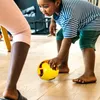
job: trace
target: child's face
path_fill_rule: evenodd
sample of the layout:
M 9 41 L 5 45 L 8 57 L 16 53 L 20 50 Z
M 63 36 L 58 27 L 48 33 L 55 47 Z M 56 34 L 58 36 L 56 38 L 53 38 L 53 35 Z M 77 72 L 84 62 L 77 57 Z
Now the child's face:
M 54 14 L 56 10 L 57 7 L 56 6 L 54 2 L 52 2 L 44 0 L 37 0 L 37 2 L 39 6 L 41 12 L 47 16 L 50 16 Z

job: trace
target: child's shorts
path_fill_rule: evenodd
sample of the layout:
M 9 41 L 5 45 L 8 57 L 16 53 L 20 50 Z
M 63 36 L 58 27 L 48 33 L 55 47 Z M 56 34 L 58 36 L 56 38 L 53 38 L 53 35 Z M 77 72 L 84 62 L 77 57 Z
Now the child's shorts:
M 84 30 L 80 31 L 78 34 L 77 32 L 78 35 L 76 37 L 72 38 L 72 43 L 75 43 L 79 38 L 79 44 L 81 49 L 88 48 L 94 48 L 95 50 L 95 44 L 99 35 L 100 35 L 100 31 L 91 31 L 87 30 Z M 63 30 L 61 29 L 57 32 L 56 39 L 58 40 L 62 40 L 64 38 L 63 35 Z

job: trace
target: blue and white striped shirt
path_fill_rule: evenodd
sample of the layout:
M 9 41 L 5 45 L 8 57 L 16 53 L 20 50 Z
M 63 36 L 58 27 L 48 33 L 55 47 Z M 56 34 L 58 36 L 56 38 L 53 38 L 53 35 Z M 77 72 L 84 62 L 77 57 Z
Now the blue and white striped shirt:
M 77 32 L 83 30 L 91 30 L 100 31 L 100 8 L 97 7 L 86 1 L 80 0 L 62 0 L 61 9 L 59 13 L 59 15 L 55 14 L 53 16 L 56 22 L 62 27 L 63 31 L 64 38 L 72 38 L 77 36 Z

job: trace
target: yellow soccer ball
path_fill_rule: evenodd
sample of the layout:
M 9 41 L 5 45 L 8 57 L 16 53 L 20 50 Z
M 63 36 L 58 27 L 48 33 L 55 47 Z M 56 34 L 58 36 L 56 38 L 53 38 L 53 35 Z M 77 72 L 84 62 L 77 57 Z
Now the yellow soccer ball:
M 51 80 L 57 77 L 59 73 L 59 71 L 57 67 L 55 68 L 57 69 L 52 69 L 48 63 L 48 60 L 44 60 L 46 61 L 41 62 L 39 66 L 38 65 L 38 69 L 37 72 L 40 78 L 44 80 Z

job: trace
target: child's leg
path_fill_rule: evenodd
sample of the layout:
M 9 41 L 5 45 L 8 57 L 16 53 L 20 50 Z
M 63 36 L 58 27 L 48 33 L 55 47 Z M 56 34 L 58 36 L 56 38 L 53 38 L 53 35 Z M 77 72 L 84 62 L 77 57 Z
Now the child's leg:
M 82 84 L 87 83 L 91 83 L 96 82 L 96 78 L 94 73 L 95 59 L 95 53 L 94 48 L 95 50 L 95 44 L 97 39 L 99 35 L 99 32 L 92 32 L 88 31 L 90 32 L 83 32 L 85 33 L 81 34 L 80 39 L 80 46 L 82 50 L 83 56 L 85 67 L 85 71 L 83 75 L 78 78 L 73 80 L 75 82 L 80 83 L 84 83 Z
M 63 60 L 60 66 L 59 67 L 59 73 L 68 73 L 69 71 L 68 64 L 67 63 L 68 59 L 67 55 Z M 58 52 L 59 52 L 63 38 L 63 35 L 62 30 L 63 29 L 59 30 L 56 37 L 57 43 L 57 48 Z
M 93 48 L 87 48 L 83 50 L 82 49 L 84 62 L 85 67 L 85 71 L 83 75 L 82 76 L 78 78 L 73 80 L 74 82 L 83 83 L 91 83 L 96 82 L 96 78 L 94 72 L 95 56 L 95 53 Z
M 26 20 L 14 2 L 14 0 L 0 0 L 0 25 L 4 27 L 9 31 L 12 33 L 13 33 L 14 38 L 14 42 L 12 46 L 11 55 L 10 66 L 8 76 L 7 82 L 4 93 L 3 94 L 4 97 L 13 98 L 11 99 L 17 100 L 18 98 L 17 83 L 20 75 L 26 58 L 30 45 L 30 34 L 31 36 L 30 28 Z

